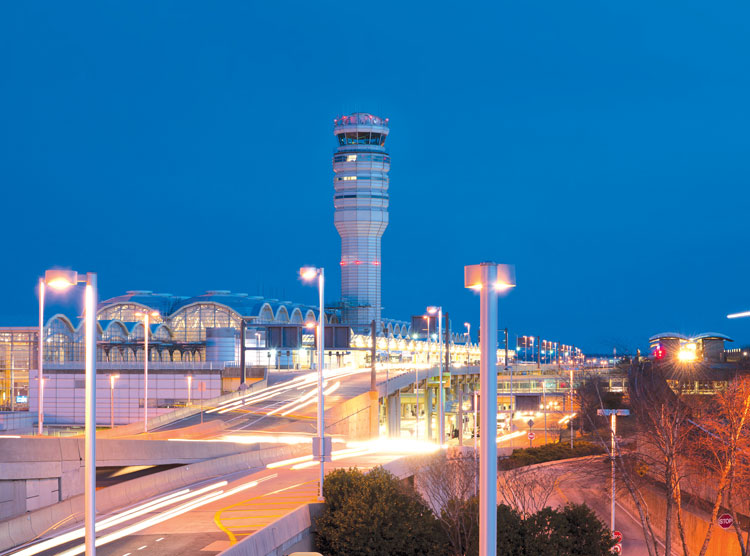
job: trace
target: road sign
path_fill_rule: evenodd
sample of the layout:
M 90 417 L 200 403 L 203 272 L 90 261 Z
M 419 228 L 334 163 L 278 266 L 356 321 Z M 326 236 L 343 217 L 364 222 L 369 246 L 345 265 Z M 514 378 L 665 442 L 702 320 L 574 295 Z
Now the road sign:
M 534 423 L 533 419 L 529 419 L 527 422 L 527 424 L 529 427 L 530 429 L 534 424 Z
M 629 416 L 630 414 L 629 410 L 625 409 L 598 409 L 597 412 L 598 415 L 609 416 L 613 415 L 622 416 Z
M 732 515 L 726 513 L 721 515 L 718 519 L 718 523 L 720 527 L 726 530 L 733 526 L 733 519 Z
M 619 543 L 612 548 L 612 552 L 615 554 L 621 554 L 622 552 L 622 545 Z
M 613 533 L 614 540 L 615 540 L 617 544 L 619 544 L 623 541 L 622 540 L 623 537 L 621 532 L 617 530 L 616 529 Z
M 530 431 L 527 435 L 529 440 L 533 440 L 535 437 L 535 433 Z

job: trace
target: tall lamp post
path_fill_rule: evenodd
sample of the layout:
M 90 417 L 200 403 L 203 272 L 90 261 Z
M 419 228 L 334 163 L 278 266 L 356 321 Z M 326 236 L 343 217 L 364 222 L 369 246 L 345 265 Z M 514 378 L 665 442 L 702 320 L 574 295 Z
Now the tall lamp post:
M 143 318 L 144 332 L 144 433 L 148 433 L 148 375 L 149 353 L 149 335 L 150 331 L 149 320 L 150 316 L 156 317 L 160 315 L 156 310 L 151 312 L 136 312 L 134 316 Z
M 93 273 L 87 273 L 84 279 L 79 280 L 78 272 L 65 270 L 47 270 L 45 274 L 44 283 L 53 289 L 62 291 L 81 283 L 85 283 L 84 304 L 85 326 L 85 427 L 84 474 L 84 524 L 85 552 L 87 556 L 95 556 L 96 552 L 95 541 L 95 481 L 96 465 L 95 460 L 96 422 L 96 343 L 95 330 L 97 303 L 97 275 Z
M 616 445 L 616 424 L 617 416 L 629 416 L 629 410 L 625 409 L 599 409 L 596 414 L 603 416 L 607 416 L 610 418 L 611 432 L 611 449 L 610 453 L 611 465 L 611 530 L 615 532 L 615 469 Z
M 497 447 L 496 443 L 497 433 L 497 341 L 498 321 L 497 304 L 498 290 L 504 290 L 515 285 L 512 267 L 489 262 L 464 267 L 465 287 L 478 290 L 480 294 L 480 415 L 482 436 L 480 462 L 480 491 L 479 556 L 496 556 L 497 508 Z
M 330 461 L 330 439 L 325 437 L 324 430 L 324 405 L 323 382 L 324 356 L 325 330 L 324 284 L 324 268 L 302 267 L 300 271 L 301 278 L 306 281 L 313 281 L 317 276 L 319 295 L 319 308 L 317 353 L 318 359 L 318 402 L 317 421 L 318 435 L 317 444 L 314 444 L 313 457 L 318 456 L 320 464 L 319 501 L 324 500 L 323 492 L 324 476 L 324 461 Z
M 43 408 L 43 385 L 44 381 L 43 370 L 44 331 L 44 312 L 45 290 L 45 282 L 44 278 L 39 278 L 39 320 L 38 343 L 38 381 L 39 386 L 38 393 L 38 434 L 43 435 L 43 421 L 44 417 Z M 13 391 L 10 395 L 13 396 Z
M 416 373 L 416 386 L 415 390 L 416 398 L 416 418 L 415 435 L 417 440 L 419 440 L 419 417 L 420 413 L 419 398 L 419 378 L 418 367 Z M 427 360 L 428 366 L 430 359 L 430 316 L 422 316 L 426 321 L 426 336 Z M 431 424 L 429 424 L 424 428 L 428 431 L 430 431 Z M 429 366 L 427 372 L 429 380 Z M 429 403 L 429 396 L 425 401 Z M 431 439 L 427 438 L 428 442 Z
M 438 321 L 438 328 L 439 350 L 438 354 L 439 362 L 439 409 L 438 413 L 439 419 L 439 424 L 438 429 L 439 439 L 438 443 L 442 445 L 445 441 L 444 405 L 443 372 L 443 360 L 442 353 L 443 349 L 442 328 L 442 307 L 432 306 L 427 307 L 427 312 L 431 315 L 437 315 Z

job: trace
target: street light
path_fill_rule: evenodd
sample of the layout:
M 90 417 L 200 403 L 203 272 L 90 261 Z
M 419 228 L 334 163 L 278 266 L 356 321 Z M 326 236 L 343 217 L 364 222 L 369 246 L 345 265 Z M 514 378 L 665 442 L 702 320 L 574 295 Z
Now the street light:
M 187 405 L 191 407 L 191 399 L 192 383 L 192 379 L 193 379 L 192 375 L 189 375 L 185 378 L 187 379 L 188 389 L 188 396 Z
M 627 416 L 631 413 L 626 409 L 598 409 L 597 414 L 601 416 L 606 416 L 610 417 L 611 435 L 611 450 L 610 454 L 611 464 L 611 528 L 614 533 L 615 529 L 615 468 L 616 446 L 616 426 L 617 416 Z
M 43 360 L 44 338 L 44 310 L 45 288 L 45 283 L 44 278 L 39 277 L 39 321 L 38 344 L 38 378 L 39 382 L 38 401 L 38 434 L 43 435 L 43 421 L 44 417 L 43 408 L 43 384 L 44 380 L 43 373 Z M 13 391 L 10 395 L 13 396 Z
M 492 263 L 464 266 L 465 287 L 480 291 L 480 408 L 482 438 L 480 464 L 480 489 L 479 556 L 496 556 L 497 504 L 497 364 L 497 302 L 498 292 L 515 286 L 513 267 Z
M 434 306 L 427 307 L 427 312 L 431 315 L 437 314 L 438 322 L 438 330 L 439 350 L 438 354 L 439 362 L 439 425 L 438 429 L 439 433 L 439 444 L 443 444 L 445 441 L 444 394 L 443 383 L 443 365 L 442 348 L 443 344 L 442 333 L 442 307 Z
M 95 513 L 96 464 L 95 459 L 96 425 L 96 348 L 95 327 L 97 304 L 97 275 L 93 273 L 87 273 L 85 279 L 79 280 L 78 272 L 65 270 L 46 270 L 44 284 L 56 290 L 63 291 L 81 282 L 86 284 L 84 293 L 85 337 L 85 439 L 84 462 L 84 523 L 85 553 L 90 556 L 95 556 L 96 552 L 95 541 Z
M 156 310 L 151 312 L 136 312 L 134 316 L 143 318 L 144 330 L 144 433 L 148 433 L 148 374 L 149 352 L 148 339 L 150 330 L 149 323 L 149 316 L 157 317 L 160 315 Z
M 318 360 L 318 410 L 317 415 L 318 443 L 313 445 L 313 457 L 318 456 L 320 463 L 319 501 L 323 501 L 324 465 L 325 461 L 330 459 L 330 450 L 327 445 L 324 430 L 324 405 L 323 382 L 325 329 L 324 286 L 324 268 L 302 267 L 300 271 L 301 278 L 306 281 L 312 281 L 317 277 L 318 281 L 319 299 L 318 340 L 317 350 Z
M 114 412 L 113 408 L 114 400 L 114 386 L 115 380 L 121 375 L 117 374 L 109 374 L 110 388 L 110 418 L 111 428 L 114 428 Z

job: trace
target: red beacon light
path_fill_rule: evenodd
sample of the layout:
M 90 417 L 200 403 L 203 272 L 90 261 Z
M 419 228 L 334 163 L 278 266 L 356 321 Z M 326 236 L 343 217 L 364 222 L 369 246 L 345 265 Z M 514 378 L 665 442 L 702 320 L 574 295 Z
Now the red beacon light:
M 664 358 L 666 353 L 664 349 L 661 345 L 657 345 L 654 351 L 654 355 L 655 359 L 660 360 Z

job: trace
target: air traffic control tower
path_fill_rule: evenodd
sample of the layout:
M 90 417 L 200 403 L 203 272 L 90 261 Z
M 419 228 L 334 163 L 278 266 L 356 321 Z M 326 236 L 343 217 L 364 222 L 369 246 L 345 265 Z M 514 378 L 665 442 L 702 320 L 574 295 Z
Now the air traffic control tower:
M 341 288 L 343 321 L 355 327 L 370 325 L 372 320 L 380 321 L 381 311 L 381 238 L 389 220 L 389 198 L 388 194 L 390 158 L 385 149 L 385 141 L 389 132 L 388 120 L 366 113 L 356 113 L 334 119 L 334 131 L 339 145 L 333 157 L 335 225 L 341 237 Z

